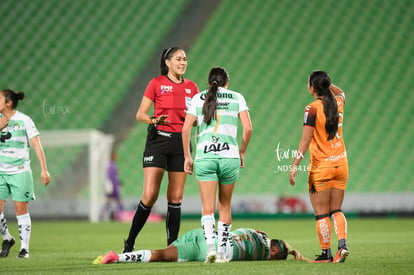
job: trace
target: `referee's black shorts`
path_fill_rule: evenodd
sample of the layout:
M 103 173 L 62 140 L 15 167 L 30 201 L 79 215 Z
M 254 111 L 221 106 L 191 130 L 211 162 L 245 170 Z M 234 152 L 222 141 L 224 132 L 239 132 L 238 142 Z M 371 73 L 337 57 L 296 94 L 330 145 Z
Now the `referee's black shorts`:
M 162 168 L 168 171 L 177 172 L 184 172 L 184 156 L 182 142 L 182 137 L 181 132 L 178 133 L 156 130 L 156 134 L 150 135 L 147 136 L 146 144 L 143 156 L 143 167 L 157 167 Z

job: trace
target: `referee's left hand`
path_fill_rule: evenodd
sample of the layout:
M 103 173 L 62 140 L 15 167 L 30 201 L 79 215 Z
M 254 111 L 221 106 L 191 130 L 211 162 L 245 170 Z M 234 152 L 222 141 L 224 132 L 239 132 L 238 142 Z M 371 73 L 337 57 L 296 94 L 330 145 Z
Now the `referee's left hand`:
M 165 119 L 169 116 L 167 115 L 162 115 L 156 119 L 157 121 L 157 123 L 158 125 L 163 124 L 170 123 L 168 122 L 170 121 Z

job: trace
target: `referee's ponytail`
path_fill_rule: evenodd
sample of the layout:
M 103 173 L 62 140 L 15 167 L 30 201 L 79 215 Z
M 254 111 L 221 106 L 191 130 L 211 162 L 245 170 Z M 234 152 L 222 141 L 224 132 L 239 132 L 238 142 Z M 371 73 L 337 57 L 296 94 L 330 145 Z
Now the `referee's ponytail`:
M 12 102 L 12 109 L 16 109 L 18 105 L 19 100 L 23 100 L 25 96 L 24 92 L 16 92 L 10 89 L 3 89 L 1 92 L 4 96 L 6 99 L 6 103 L 10 101 Z
M 223 87 L 227 84 L 229 80 L 229 76 L 227 72 L 224 68 L 220 67 L 215 67 L 210 70 L 208 79 L 209 89 L 206 96 L 205 101 L 203 105 L 202 112 L 204 116 L 204 122 L 208 125 L 210 125 L 213 118 L 216 118 L 217 104 L 217 92 L 219 87 Z

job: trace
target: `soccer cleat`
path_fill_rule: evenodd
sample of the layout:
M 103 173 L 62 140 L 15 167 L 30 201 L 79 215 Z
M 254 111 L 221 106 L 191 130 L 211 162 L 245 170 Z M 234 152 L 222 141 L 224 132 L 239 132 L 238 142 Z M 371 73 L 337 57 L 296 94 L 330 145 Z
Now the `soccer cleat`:
M 100 263 L 101 264 L 108 264 L 113 263 L 117 261 L 118 261 L 119 257 L 118 254 L 113 251 L 109 251 L 106 255 L 105 254 Z
M 124 240 L 124 247 L 122 253 L 126 253 L 131 252 L 134 250 L 134 246 L 129 244 L 127 240 Z
M 340 248 L 336 254 L 335 258 L 334 258 L 333 262 L 337 263 L 341 263 L 345 262 L 346 258 L 349 256 L 350 252 L 347 247 L 342 247 L 344 248 Z
M 227 259 L 218 257 L 217 259 L 216 257 L 215 263 L 229 263 L 229 259 L 228 261 Z
M 2 249 L 0 253 L 0 258 L 3 257 L 7 257 L 10 251 L 11 247 L 15 244 L 15 240 L 13 238 L 10 240 L 4 240 L 2 243 Z
M 208 251 L 205 262 L 203 263 L 215 263 L 217 258 L 217 254 L 215 250 L 210 250 L 212 251 Z
M 24 249 L 21 249 L 17 257 L 20 258 L 29 258 L 29 253 L 26 249 L 22 248 Z
M 317 255 L 318 257 L 314 260 L 313 261 L 309 261 L 309 263 L 319 263 L 328 262 L 332 262 L 333 258 L 332 260 L 332 257 L 327 257 L 329 256 L 322 254 L 324 255 Z
M 101 255 L 99 256 L 93 260 L 92 264 L 101 264 L 102 259 L 104 258 L 104 255 Z

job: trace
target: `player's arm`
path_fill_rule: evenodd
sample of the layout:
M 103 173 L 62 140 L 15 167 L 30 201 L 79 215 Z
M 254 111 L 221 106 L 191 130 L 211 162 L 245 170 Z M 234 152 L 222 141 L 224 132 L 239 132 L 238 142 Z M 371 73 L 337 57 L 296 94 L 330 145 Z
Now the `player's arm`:
M 138 121 L 150 124 L 163 124 L 169 121 L 164 120 L 167 118 L 167 115 L 163 115 L 157 118 L 155 118 L 151 117 L 148 113 L 152 107 L 153 101 L 149 98 L 145 96 L 143 96 L 141 103 L 136 114 L 136 118 Z
M 50 175 L 48 171 L 47 166 L 45 154 L 41 143 L 39 135 L 34 137 L 29 140 L 31 144 L 34 149 L 40 164 L 41 172 L 41 181 L 45 186 L 48 185 L 51 179 Z
M 342 89 L 337 86 L 333 84 L 331 84 L 330 89 L 333 94 L 337 97 L 341 97 L 343 102 L 345 103 L 345 94 L 342 90 Z
M 190 147 L 190 142 L 191 130 L 194 123 L 196 123 L 196 116 L 187 113 L 186 116 L 182 130 L 182 140 L 184 155 L 185 160 L 184 165 L 184 171 L 187 173 L 192 174 L 193 170 L 193 161 L 191 156 Z
M 244 156 L 248 145 L 252 135 L 252 125 L 249 113 L 247 110 L 246 110 L 239 113 L 239 117 L 242 125 L 243 130 L 242 135 L 242 142 L 239 148 L 240 159 L 241 161 L 241 166 L 239 167 L 243 168 L 244 166 Z
M 257 232 L 263 235 L 269 236 L 268 235 L 266 232 L 259 230 L 254 230 Z
M 9 119 L 3 115 L 4 116 L 0 117 L 0 130 L 4 129 L 8 124 L 9 123 Z
M 296 174 L 296 168 L 299 164 L 307 152 L 309 148 L 310 142 L 311 142 L 314 130 L 314 127 L 306 125 L 303 126 L 303 127 L 301 140 L 300 140 L 297 151 L 298 153 L 292 164 L 292 170 L 290 173 L 290 184 L 294 186 L 296 182 L 294 178 Z

